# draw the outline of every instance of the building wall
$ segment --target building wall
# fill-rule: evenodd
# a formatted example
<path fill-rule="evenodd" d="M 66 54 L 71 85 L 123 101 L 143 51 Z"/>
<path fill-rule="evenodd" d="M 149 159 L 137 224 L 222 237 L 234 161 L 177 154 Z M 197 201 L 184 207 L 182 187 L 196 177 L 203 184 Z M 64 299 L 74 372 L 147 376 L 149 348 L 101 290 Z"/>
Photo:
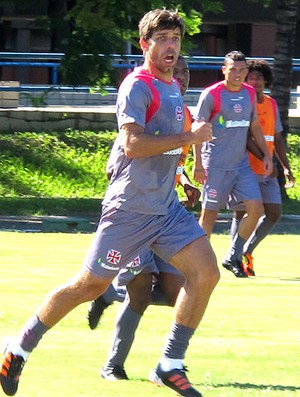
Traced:
<path fill-rule="evenodd" d="M 252 24 L 251 45 L 251 56 L 257 56 L 272 57 L 274 53 L 275 45 L 276 26 L 273 24 Z"/>

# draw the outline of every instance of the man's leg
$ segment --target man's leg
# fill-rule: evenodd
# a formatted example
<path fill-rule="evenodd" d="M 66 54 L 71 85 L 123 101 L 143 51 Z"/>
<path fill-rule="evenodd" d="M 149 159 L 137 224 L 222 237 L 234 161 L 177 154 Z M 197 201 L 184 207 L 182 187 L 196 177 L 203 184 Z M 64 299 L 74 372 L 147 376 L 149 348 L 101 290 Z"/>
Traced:
<path fill-rule="evenodd" d="M 215 255 L 209 242 L 206 235 L 195 240 L 180 250 L 169 262 L 174 266 L 185 276 L 186 280 L 184 285 L 180 292 L 175 305 L 175 321 L 180 324 L 191 328 L 196 329 L 202 319 L 208 303 L 210 296 L 218 282 L 220 277 L 219 269 L 218 269 Z"/>
<path fill-rule="evenodd" d="M 125 298 L 126 292 L 126 288 L 120 288 L 116 289 L 113 283 L 112 283 L 105 292 L 105 293 L 101 295 L 96 299 L 92 301 L 88 310 L 88 316 L 87 314 L 88 323 L 91 330 L 95 329 L 98 325 L 101 317 L 105 309 L 111 305 L 116 301 L 123 302 Z"/>
<path fill-rule="evenodd" d="M 220 274 L 216 262 L 216 258 L 214 253 L 206 236 L 202 236 L 195 240 L 180 250 L 169 262 L 185 276 L 186 281 L 178 296 L 175 307 L 175 321 L 172 326 L 170 334 L 166 344 L 159 364 L 155 371 L 150 374 L 150 379 L 157 383 L 157 378 L 164 384 L 175 390 L 181 395 L 191 397 L 201 397 L 201 394 L 192 387 L 185 376 L 183 362 L 188 345 L 190 340 L 203 317 L 210 298 L 211 294 L 219 280 Z"/>
<path fill-rule="evenodd" d="M 248 200 L 244 201 L 246 212 L 245 216 L 241 219 L 239 223 L 237 232 L 233 239 L 226 257 L 226 260 L 231 262 L 240 261 L 243 253 L 243 249 L 244 245 L 252 233 L 255 229 L 259 219 L 263 213 L 263 206 L 261 201 L 257 200 Z"/>
<path fill-rule="evenodd" d="M 243 249 L 246 242 L 255 228 L 260 217 L 263 213 L 263 206 L 261 200 L 245 200 L 244 203 L 246 211 L 246 215 L 240 220 L 238 227 L 237 233 L 233 238 L 225 259 L 222 264 L 225 268 L 233 272 L 236 277 L 246 277 L 248 276 L 242 267 L 242 261 Z"/>
<path fill-rule="evenodd" d="M 245 214 L 245 211 L 234 211 L 233 214 L 230 231 L 231 239 L 233 240 L 235 236 L 236 235 L 238 230 L 239 224 L 241 220 Z"/>
<path fill-rule="evenodd" d="M 152 273 L 139 273 L 133 280 L 128 283 L 127 288 L 128 295 L 122 307 L 116 322 L 115 333 L 113 343 L 107 359 L 106 363 L 101 372 L 102 377 L 109 380 L 113 380 L 128 379 L 127 375 L 124 369 L 124 364 L 132 345 L 135 336 L 135 332 L 139 324 L 141 318 L 151 299 L 152 279 Z"/>
<path fill-rule="evenodd" d="M 243 264 L 246 270 L 251 276 L 255 276 L 254 265 L 254 259 L 252 255 L 253 251 L 258 245 L 270 232 L 276 224 L 280 218 L 281 214 L 281 204 L 269 203 L 265 203 L 264 206 L 265 211 L 265 215 L 260 218 L 256 227 L 256 228 L 247 241 L 244 246 L 243 252 L 245 260 L 244 264 Z"/>
<path fill-rule="evenodd" d="M 200 216 L 199 223 L 202 228 L 205 232 L 207 235 L 209 239 L 211 235 L 213 230 L 213 228 L 218 214 L 218 210 L 214 210 L 202 208 Z"/>
<path fill-rule="evenodd" d="M 244 253 L 249 253 L 252 255 L 253 251 L 257 246 L 270 232 L 279 220 L 281 216 L 281 208 L 282 208 L 280 204 L 269 204 L 265 203 L 264 205 L 265 215 L 259 219 L 259 221 L 255 230 L 250 237 L 247 242 L 244 248 Z"/>
<path fill-rule="evenodd" d="M 151 304 L 159 305 L 163 305 L 174 306 L 178 296 L 179 291 L 185 282 L 185 277 L 173 266 L 166 262 L 161 258 L 155 255 L 155 261 L 157 268 L 158 272 L 156 273 L 153 281 L 152 296 Z"/>
<path fill-rule="evenodd" d="M 25 326 L 17 338 L 6 347 L 3 364 L 1 370 L 1 384 L 5 393 L 12 396 L 17 392 L 19 377 L 25 362 L 29 355 L 38 344 L 44 334 L 72 310 L 81 303 L 94 299 L 102 292 L 104 292 L 112 280 L 105 278 L 97 277 L 85 270 L 81 270 L 75 277 L 66 283 L 52 291 L 46 298 L 43 304 Z"/>
<path fill-rule="evenodd" d="M 250 236 L 255 229 L 259 219 L 264 213 L 264 210 L 263 205 L 261 200 L 245 200 L 244 202 L 246 211 L 246 215 L 242 218 L 239 224 L 238 230 L 238 234 L 243 240 L 247 241 Z"/>
<path fill-rule="evenodd" d="M 180 290 L 185 283 L 185 279 L 183 275 L 165 272 L 160 272 L 157 276 L 157 286 L 159 291 L 158 295 L 155 286 L 152 292 L 152 297 L 151 304 L 159 305 L 163 305 L 174 306 L 178 296 Z"/>

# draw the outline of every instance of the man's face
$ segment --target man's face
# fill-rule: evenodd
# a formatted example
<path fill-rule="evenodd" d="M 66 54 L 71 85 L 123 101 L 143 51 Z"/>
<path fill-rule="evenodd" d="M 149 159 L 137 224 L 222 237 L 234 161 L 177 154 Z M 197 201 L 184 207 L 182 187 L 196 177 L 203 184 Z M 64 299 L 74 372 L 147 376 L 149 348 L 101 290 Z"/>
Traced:
<path fill-rule="evenodd" d="M 222 68 L 223 73 L 229 89 L 240 89 L 242 83 L 244 82 L 247 75 L 247 66 L 245 61 L 236 61 L 229 59 L 226 63 Z"/>
<path fill-rule="evenodd" d="M 171 71 L 175 65 L 180 51 L 181 43 L 181 33 L 179 28 L 175 28 L 174 30 L 167 29 L 155 31 L 152 36 L 148 41 L 141 40 L 142 47 L 145 54 L 149 61 L 159 70 L 164 73 Z"/>
<path fill-rule="evenodd" d="M 190 75 L 189 69 L 187 64 L 185 60 L 183 59 L 178 59 L 173 71 L 173 77 L 177 79 L 180 84 L 181 90 L 181 94 L 184 95 L 189 85 Z"/>
<path fill-rule="evenodd" d="M 254 87 L 255 89 L 257 94 L 262 94 L 265 88 L 265 81 L 262 73 L 261 73 L 257 71 L 253 71 L 249 73 L 246 80 L 248 84 Z"/>

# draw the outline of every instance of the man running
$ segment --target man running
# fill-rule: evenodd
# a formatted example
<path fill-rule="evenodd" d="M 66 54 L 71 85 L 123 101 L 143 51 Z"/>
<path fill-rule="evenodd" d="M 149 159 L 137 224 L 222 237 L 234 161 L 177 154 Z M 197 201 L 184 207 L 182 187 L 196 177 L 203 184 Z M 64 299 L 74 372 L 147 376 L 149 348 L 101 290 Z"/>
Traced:
<path fill-rule="evenodd" d="M 178 13 L 163 9 L 156 9 L 146 14 L 139 22 L 140 44 L 145 60 L 142 68 L 138 68 L 126 77 L 120 87 L 117 102 L 117 117 L 119 133 L 114 146 L 117 160 L 103 201 L 102 214 L 98 227 L 81 269 L 73 278 L 51 292 L 20 333 L 6 348 L 1 369 L 1 385 L 6 395 L 13 395 L 17 392 L 20 374 L 29 355 L 38 344 L 44 334 L 81 303 L 95 299 L 106 290 L 121 269 L 136 259 L 144 249 L 149 247 L 158 255 L 178 269 L 187 279 L 179 294 L 175 307 L 175 318 L 161 358 L 157 367 L 157 373 L 163 384 L 173 389 L 180 395 L 190 397 L 200 397 L 201 393 L 191 386 L 186 376 L 183 362 L 188 345 L 204 314 L 210 297 L 220 277 L 214 253 L 204 232 L 190 213 L 180 204 L 174 188 L 174 179 L 182 147 L 193 144 L 199 144 L 212 138 L 212 125 L 208 122 L 194 122 L 190 132 L 183 132 L 183 100 L 177 83 L 173 78 L 173 69 L 179 55 L 184 31 L 184 22 Z"/>

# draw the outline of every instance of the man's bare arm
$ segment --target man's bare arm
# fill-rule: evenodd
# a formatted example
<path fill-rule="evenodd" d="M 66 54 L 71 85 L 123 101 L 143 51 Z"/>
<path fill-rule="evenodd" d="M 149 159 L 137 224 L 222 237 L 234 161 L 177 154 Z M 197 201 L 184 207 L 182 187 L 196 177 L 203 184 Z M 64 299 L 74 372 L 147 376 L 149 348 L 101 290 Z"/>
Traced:
<path fill-rule="evenodd" d="M 203 122 L 194 122 L 190 132 L 183 132 L 179 134 L 174 134 L 166 136 L 160 136 L 158 131 L 156 135 L 152 135 L 144 134 L 144 129 L 139 125 L 132 123 L 124 124 L 121 128 L 120 133 L 124 135 L 124 147 L 125 155 L 129 158 L 137 158 L 155 156 L 163 153 L 167 151 L 190 145 L 195 143 L 198 144 L 212 139 L 212 128 L 211 123 Z"/>

